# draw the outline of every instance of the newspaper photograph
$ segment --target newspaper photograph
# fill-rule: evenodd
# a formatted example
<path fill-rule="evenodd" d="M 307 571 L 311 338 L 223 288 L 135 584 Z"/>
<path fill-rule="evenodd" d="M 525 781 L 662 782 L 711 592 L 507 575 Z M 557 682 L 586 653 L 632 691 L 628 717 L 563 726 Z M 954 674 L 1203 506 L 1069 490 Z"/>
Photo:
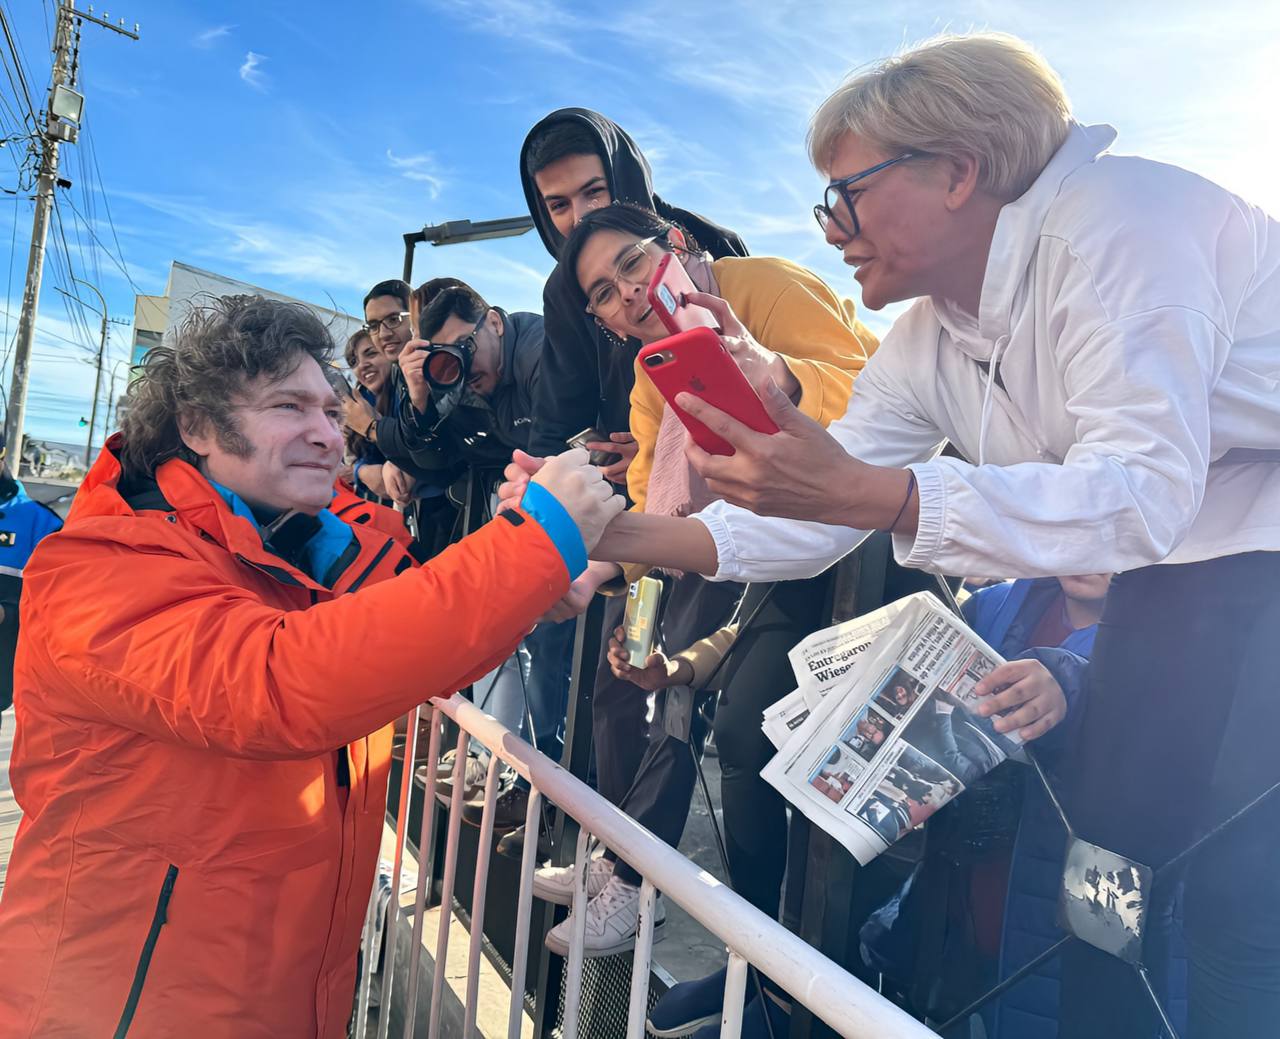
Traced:
<path fill-rule="evenodd" d="M 780 750 L 829 691 L 849 685 L 856 677 L 858 668 L 876 637 L 904 607 L 909 598 L 887 605 L 873 612 L 813 633 L 791 650 L 788 656 L 800 688 L 768 707 L 762 714 L 762 730 L 775 748 Z"/>
<path fill-rule="evenodd" d="M 1004 660 L 929 593 L 917 593 L 874 613 L 816 634 L 798 645 L 791 658 L 802 687 L 765 713 L 765 731 L 780 749 L 761 775 L 814 823 L 839 841 L 864 865 L 1021 747 L 1018 735 L 997 733 L 992 719 L 977 714 L 976 684 Z M 859 626 L 869 620 L 871 635 Z M 817 688 L 817 704 L 808 699 Z"/>

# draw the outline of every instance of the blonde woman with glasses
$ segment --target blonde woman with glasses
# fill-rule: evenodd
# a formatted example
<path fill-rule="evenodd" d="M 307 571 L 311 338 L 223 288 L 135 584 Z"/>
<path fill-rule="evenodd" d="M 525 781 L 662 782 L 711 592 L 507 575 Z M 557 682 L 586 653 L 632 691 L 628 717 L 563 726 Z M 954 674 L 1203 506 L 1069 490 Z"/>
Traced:
<path fill-rule="evenodd" d="M 809 134 L 811 160 L 830 182 L 817 216 L 829 242 L 854 269 L 868 308 L 915 299 L 864 369 L 845 415 L 824 431 L 776 392 L 765 398 L 782 432 L 766 438 L 691 398 L 688 411 L 736 446 L 731 458 L 689 450 L 692 463 L 719 500 L 690 520 L 627 515 L 615 521 L 596 556 L 659 563 L 739 582 L 791 578 L 821 572 L 875 529 L 891 530 L 899 563 L 950 574 L 1030 577 L 1116 571 L 1092 660 L 1091 692 L 1065 780 L 1072 822 L 1081 837 L 1156 868 L 1280 782 L 1280 684 L 1273 665 L 1280 615 L 1280 221 L 1188 170 L 1110 152 L 1116 130 L 1076 123 L 1058 75 L 1031 47 L 1007 35 L 938 38 L 852 77 L 818 109 Z M 1185 862 L 1185 930 L 1190 962 L 1189 1037 L 1251 1039 L 1276 1035 L 1280 1007 L 1280 800 L 1271 795 Z M 1065 956 L 1062 1037 L 1135 1037 L 1154 1033 L 1151 1005 L 1128 966 L 1076 941 Z M 1020 703 L 1017 685 L 997 697 L 1001 707 Z M 937 455 L 948 442 L 960 457 Z"/>

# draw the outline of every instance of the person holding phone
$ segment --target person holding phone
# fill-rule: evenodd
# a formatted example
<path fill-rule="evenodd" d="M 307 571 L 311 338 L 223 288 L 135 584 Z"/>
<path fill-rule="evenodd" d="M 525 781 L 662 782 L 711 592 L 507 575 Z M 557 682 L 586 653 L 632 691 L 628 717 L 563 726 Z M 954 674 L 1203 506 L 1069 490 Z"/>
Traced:
<path fill-rule="evenodd" d="M 1250 815 L 1207 841 L 1186 864 L 1184 901 L 1190 977 L 1189 1037 L 1269 1038 L 1280 1015 L 1280 808 L 1274 735 L 1280 723 L 1274 664 L 1280 612 L 1280 220 L 1207 180 L 1176 167 L 1111 153 L 1114 129 L 1076 123 L 1059 76 L 1029 45 L 1002 34 L 976 34 L 934 40 L 848 80 L 820 107 L 810 130 L 810 157 L 830 182 L 815 216 L 875 308 L 915 298 L 863 373 L 845 416 L 824 431 L 776 391 L 763 398 L 781 433 L 760 437 L 688 396 L 688 409 L 737 448 L 732 458 L 690 455 L 718 501 L 693 521 L 624 514 L 601 542 L 601 557 L 656 562 L 732 580 L 775 580 L 820 572 L 876 529 L 892 531 L 897 560 L 918 569 L 981 576 L 1116 572 L 1096 642 L 1067 807 L 1080 837 L 1157 868 L 1260 796 Z M 1062 1038 L 1144 1036 L 1157 1028 L 1149 998 L 1130 967 L 1078 941 L 1063 953 Z M 937 456 L 946 441 L 959 457 Z"/>
<path fill-rule="evenodd" d="M 368 435 L 378 418 L 390 411 L 390 374 L 394 360 L 379 345 L 368 330 L 361 328 L 349 338 L 344 349 L 344 361 L 358 383 L 353 393 L 343 394 L 344 421 L 347 452 L 353 461 L 352 481 L 355 492 L 389 507 L 395 501 L 388 490 L 384 474 L 385 458 L 375 442 Z"/>
<path fill-rule="evenodd" d="M 640 207 L 619 203 L 587 213 L 570 235 L 562 253 L 562 264 L 574 273 L 577 305 L 600 327 L 618 337 L 633 338 L 645 346 L 670 335 L 648 299 L 649 282 L 663 256 L 672 253 L 688 273 L 696 290 L 687 301 L 710 311 L 720 329 L 722 341 L 758 393 L 775 384 L 807 415 L 822 425 L 831 422 L 846 407 L 854 377 L 878 345 L 876 338 L 854 315 L 853 303 L 836 295 L 818 276 L 786 260 L 770 257 L 730 257 L 714 260 L 676 224 Z M 686 440 L 643 367 L 636 364 L 629 421 L 639 449 L 627 472 L 627 488 L 636 512 L 655 512 L 648 503 L 660 439 L 672 441 L 658 474 L 659 514 L 684 515 L 692 511 L 694 495 L 703 505 L 715 497 L 694 487 L 684 488 L 682 453 Z M 593 580 L 605 581 L 618 572 L 606 565 L 592 568 L 584 581 L 573 590 L 569 607 L 586 606 Z"/>
<path fill-rule="evenodd" d="M 741 236 L 705 216 L 673 204 L 655 188 L 649 162 L 627 131 L 597 111 L 573 107 L 553 111 L 531 127 L 520 150 L 519 172 L 530 216 L 554 266 L 542 291 L 546 341 L 542 377 L 534 405 L 530 452 L 538 457 L 559 454 L 570 437 L 590 428 L 602 437 L 587 443 L 588 450 L 604 450 L 622 456 L 602 470 L 608 480 L 625 485 L 625 471 L 637 447 L 629 430 L 629 397 L 634 377 L 633 361 L 640 344 L 635 339 L 620 339 L 596 324 L 578 304 L 572 278 L 559 263 L 561 248 L 574 227 L 588 212 L 621 199 L 654 211 L 690 230 L 714 257 L 748 254 Z M 611 743 L 612 753 L 596 758 L 597 790 L 616 805 L 633 783 L 641 759 L 648 725 L 645 702 L 634 695 L 634 687 L 615 680 L 601 654 L 593 685 L 591 716 L 598 744 Z M 604 628 L 610 632 L 622 617 L 622 599 L 618 596 L 606 604 Z"/>
<path fill-rule="evenodd" d="M 720 328 L 722 341 L 759 394 L 766 384 L 779 384 L 804 413 L 824 424 L 844 410 L 855 376 L 878 341 L 855 317 L 851 303 L 838 297 L 819 277 L 787 260 L 764 257 L 710 258 L 683 229 L 647 210 L 618 203 L 588 213 L 568 237 L 560 262 L 574 277 L 575 301 L 590 319 L 615 336 L 652 344 L 670 334 L 648 299 L 650 284 L 664 257 L 680 263 L 696 290 L 687 302 L 707 309 Z M 738 858 L 735 879 L 745 891 L 757 891 L 764 911 L 776 913 L 783 865 L 753 837 L 760 819 L 769 818 L 768 834 L 787 828 L 782 799 L 760 780 L 759 711 L 789 690 L 784 654 L 771 665 L 764 661 L 735 684 L 734 730 L 716 728 L 722 768 L 732 775 L 726 797 L 726 828 L 744 839 L 730 846 L 747 851 Z M 687 433 L 641 366 L 637 364 L 631 398 L 631 428 L 639 449 L 626 474 L 634 511 L 683 516 L 714 499 L 686 462 Z M 674 846 L 679 843 L 696 778 L 686 749 L 669 740 L 656 722 L 638 780 L 621 807 Z M 695 575 L 684 575 L 670 588 L 661 632 L 663 643 L 675 652 L 717 631 L 728 619 L 723 609 L 694 611 L 695 604 L 713 602 L 718 589 Z M 613 918 L 626 918 L 638 896 L 638 877 L 624 864 L 618 865 L 607 889 L 588 907 L 587 936 L 610 933 Z M 559 618 L 582 611 L 601 585 L 622 575 L 624 567 L 594 562 L 551 616 Z M 821 625 L 822 590 L 807 587 L 783 598 L 804 603 L 781 623 L 797 640 Z M 549 946 L 568 934 L 564 925 L 549 935 Z M 624 575 L 631 580 L 647 568 L 638 567 Z M 755 736 L 735 730 L 745 725 Z"/>

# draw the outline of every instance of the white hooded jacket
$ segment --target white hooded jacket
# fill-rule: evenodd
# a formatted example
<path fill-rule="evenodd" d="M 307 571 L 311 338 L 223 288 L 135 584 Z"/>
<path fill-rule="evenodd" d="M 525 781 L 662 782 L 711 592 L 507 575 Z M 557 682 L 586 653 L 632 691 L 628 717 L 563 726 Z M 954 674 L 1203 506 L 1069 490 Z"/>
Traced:
<path fill-rule="evenodd" d="M 912 468 L 919 484 L 920 516 L 916 537 L 895 536 L 895 556 L 904 565 L 945 573 L 1005 578 L 1119 572 L 1158 562 L 1184 563 L 1255 550 L 1280 550 L 1280 222 L 1203 178 L 1176 167 L 1105 152 L 1116 136 L 1110 126 L 1076 126 L 1027 193 L 1000 210 L 976 320 L 942 299 L 923 298 L 898 320 L 856 382 L 847 412 L 829 431 L 851 455 L 872 464 Z M 813 576 L 854 548 L 867 532 L 810 522 L 763 517 L 720 501 L 697 515 L 715 538 L 720 580 L 774 580 Z M 947 440 L 965 459 L 934 457 Z"/>

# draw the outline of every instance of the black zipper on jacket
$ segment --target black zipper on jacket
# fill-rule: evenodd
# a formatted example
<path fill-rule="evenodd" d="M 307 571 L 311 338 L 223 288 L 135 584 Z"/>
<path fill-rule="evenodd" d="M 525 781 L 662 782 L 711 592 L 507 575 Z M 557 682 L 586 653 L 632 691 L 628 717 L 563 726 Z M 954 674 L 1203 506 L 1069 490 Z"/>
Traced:
<path fill-rule="evenodd" d="M 347 589 L 348 593 L 356 591 L 364 582 L 388 553 L 395 542 L 389 539 L 365 569 Z"/>
<path fill-rule="evenodd" d="M 162 926 L 167 922 L 167 910 L 179 870 L 177 866 L 170 864 L 164 878 L 150 927 L 141 952 L 130 991 L 119 1022 L 113 1035 L 113 1039 L 124 1039 L 131 1025 L 139 1001 Z"/>
<path fill-rule="evenodd" d="M 249 559 L 242 554 L 236 553 L 235 558 L 244 564 L 280 582 L 292 587 L 304 587 L 303 583 L 295 578 L 285 569 L 255 562 Z"/>

